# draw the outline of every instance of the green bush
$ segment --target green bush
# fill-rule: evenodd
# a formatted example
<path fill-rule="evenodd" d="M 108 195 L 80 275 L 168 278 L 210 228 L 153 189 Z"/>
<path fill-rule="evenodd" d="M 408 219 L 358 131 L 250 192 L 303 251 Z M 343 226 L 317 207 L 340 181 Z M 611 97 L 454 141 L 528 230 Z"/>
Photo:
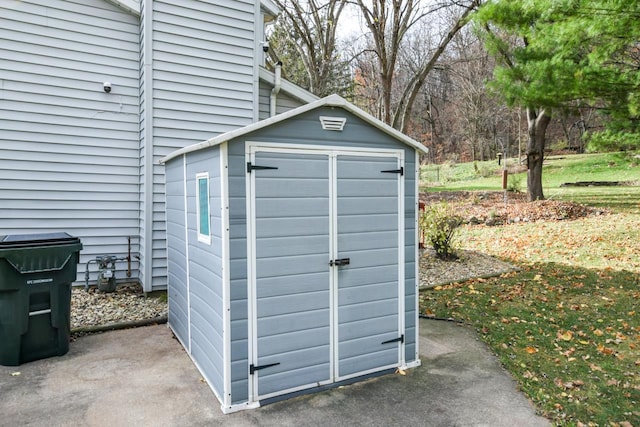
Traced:
<path fill-rule="evenodd" d="M 440 259 L 447 260 L 457 259 L 455 244 L 456 231 L 462 223 L 462 218 L 454 214 L 452 210 L 446 202 L 441 202 L 427 207 L 420 217 L 420 226 L 424 234 L 425 239 L 425 243 L 430 244 L 436 252 L 436 256 Z"/>
<path fill-rule="evenodd" d="M 524 176 L 517 174 L 510 174 L 508 177 L 507 190 L 511 192 L 521 192 L 522 190 L 522 177 Z"/>

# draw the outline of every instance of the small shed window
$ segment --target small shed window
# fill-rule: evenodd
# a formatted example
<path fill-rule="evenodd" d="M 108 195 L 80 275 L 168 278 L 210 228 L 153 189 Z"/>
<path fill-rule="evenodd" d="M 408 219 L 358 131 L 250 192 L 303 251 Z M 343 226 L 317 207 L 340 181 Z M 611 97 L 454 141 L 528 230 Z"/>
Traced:
<path fill-rule="evenodd" d="M 207 244 L 211 244 L 210 227 L 210 215 L 209 192 L 209 177 L 208 173 L 201 173 L 196 175 L 197 187 L 197 193 L 198 239 L 199 241 Z"/>

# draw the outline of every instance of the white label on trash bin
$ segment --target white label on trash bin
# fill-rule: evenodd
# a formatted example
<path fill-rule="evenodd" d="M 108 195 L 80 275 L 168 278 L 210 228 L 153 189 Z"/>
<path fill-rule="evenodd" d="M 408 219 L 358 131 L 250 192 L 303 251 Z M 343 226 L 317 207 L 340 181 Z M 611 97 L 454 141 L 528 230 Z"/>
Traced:
<path fill-rule="evenodd" d="M 41 284 L 45 283 L 49 283 L 53 282 L 53 278 L 47 278 L 43 279 L 34 279 L 28 280 L 26 281 L 27 285 Z"/>

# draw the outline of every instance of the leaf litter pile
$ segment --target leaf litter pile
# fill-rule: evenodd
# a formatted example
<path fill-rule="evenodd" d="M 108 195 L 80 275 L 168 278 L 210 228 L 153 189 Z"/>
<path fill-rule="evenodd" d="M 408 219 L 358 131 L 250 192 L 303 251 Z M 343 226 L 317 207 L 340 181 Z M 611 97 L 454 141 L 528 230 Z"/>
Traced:
<path fill-rule="evenodd" d="M 513 223 L 560 220 L 571 220 L 584 217 L 604 215 L 608 212 L 600 208 L 595 208 L 569 201 L 545 200 L 530 203 L 526 202 L 526 194 L 509 192 L 505 204 L 504 193 L 495 191 L 479 192 L 456 191 L 449 192 L 422 193 L 420 199 L 428 204 L 444 200 L 450 204 L 463 219 L 466 224 L 483 224 L 492 226 Z"/>
<path fill-rule="evenodd" d="M 555 213 L 535 215 L 535 223 L 512 223 L 494 227 L 466 225 L 463 238 L 465 248 L 499 256 L 522 269 L 489 279 L 474 279 L 436 286 L 420 293 L 420 309 L 422 314 L 439 318 L 453 318 L 472 325 L 514 376 L 520 387 L 535 403 L 539 411 L 557 425 L 584 426 L 640 426 L 640 281 L 640 220 L 637 215 L 605 214 L 594 210 L 577 208 L 574 212 L 591 212 L 586 215 L 578 214 L 574 217 L 549 220 Z M 543 208 L 546 204 L 537 202 L 534 208 L 526 208 L 529 213 Z"/>

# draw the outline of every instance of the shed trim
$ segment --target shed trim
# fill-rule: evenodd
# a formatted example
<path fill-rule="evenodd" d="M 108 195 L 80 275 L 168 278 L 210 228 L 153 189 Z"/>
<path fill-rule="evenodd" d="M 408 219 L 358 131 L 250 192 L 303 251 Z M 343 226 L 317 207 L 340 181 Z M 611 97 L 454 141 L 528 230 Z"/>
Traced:
<path fill-rule="evenodd" d="M 231 304 L 230 289 L 230 242 L 229 209 L 229 192 L 228 183 L 229 179 L 228 168 L 228 147 L 227 143 L 223 143 L 220 147 L 221 195 L 221 234 L 222 238 L 221 247 L 221 256 L 223 261 L 222 270 L 223 321 L 223 362 L 224 366 L 223 379 L 223 407 L 232 407 L 231 384 L 231 312 L 230 308 Z"/>
<path fill-rule="evenodd" d="M 190 299 L 191 295 L 190 288 L 191 277 L 190 270 L 189 244 L 188 221 L 188 203 L 187 172 L 187 162 L 186 155 L 183 155 L 183 182 L 184 204 L 185 238 L 185 253 L 186 263 L 185 267 L 186 271 L 186 281 L 187 313 L 187 338 L 188 342 L 186 347 L 190 355 L 191 353 L 191 345 L 192 341 L 191 334 L 191 306 Z"/>
<path fill-rule="evenodd" d="M 405 270 L 405 179 L 398 179 L 399 202 L 398 217 L 398 249 L 398 312 L 399 331 L 403 334 L 401 344 L 398 349 L 399 351 L 399 365 L 402 366 L 406 363 L 405 351 L 406 347 L 404 340 L 404 334 L 406 333 L 405 316 L 405 299 L 406 295 Z M 405 153 L 402 149 L 398 161 L 398 166 L 402 172 L 405 165 Z"/>
<path fill-rule="evenodd" d="M 372 116 L 339 96 L 334 94 L 276 116 L 252 124 L 220 135 L 203 142 L 191 145 L 176 151 L 159 160 L 163 164 L 180 155 L 219 145 L 224 142 L 281 122 L 313 110 L 323 107 L 340 107 L 355 115 L 385 133 L 419 151 L 427 153 L 428 149 L 425 146 L 395 129 Z"/>
<path fill-rule="evenodd" d="M 414 289 L 414 294 L 416 295 L 414 308 L 415 312 L 415 348 L 414 361 L 418 364 L 414 366 L 420 366 L 419 351 L 419 330 L 418 326 L 419 322 L 419 273 L 419 258 L 420 254 L 419 247 L 419 216 L 420 212 L 419 207 L 419 187 L 420 171 L 419 152 L 416 150 L 415 172 L 414 199 L 415 221 L 414 225 L 415 229 L 414 238 L 414 258 L 415 262 L 414 271 L 415 282 Z"/>

